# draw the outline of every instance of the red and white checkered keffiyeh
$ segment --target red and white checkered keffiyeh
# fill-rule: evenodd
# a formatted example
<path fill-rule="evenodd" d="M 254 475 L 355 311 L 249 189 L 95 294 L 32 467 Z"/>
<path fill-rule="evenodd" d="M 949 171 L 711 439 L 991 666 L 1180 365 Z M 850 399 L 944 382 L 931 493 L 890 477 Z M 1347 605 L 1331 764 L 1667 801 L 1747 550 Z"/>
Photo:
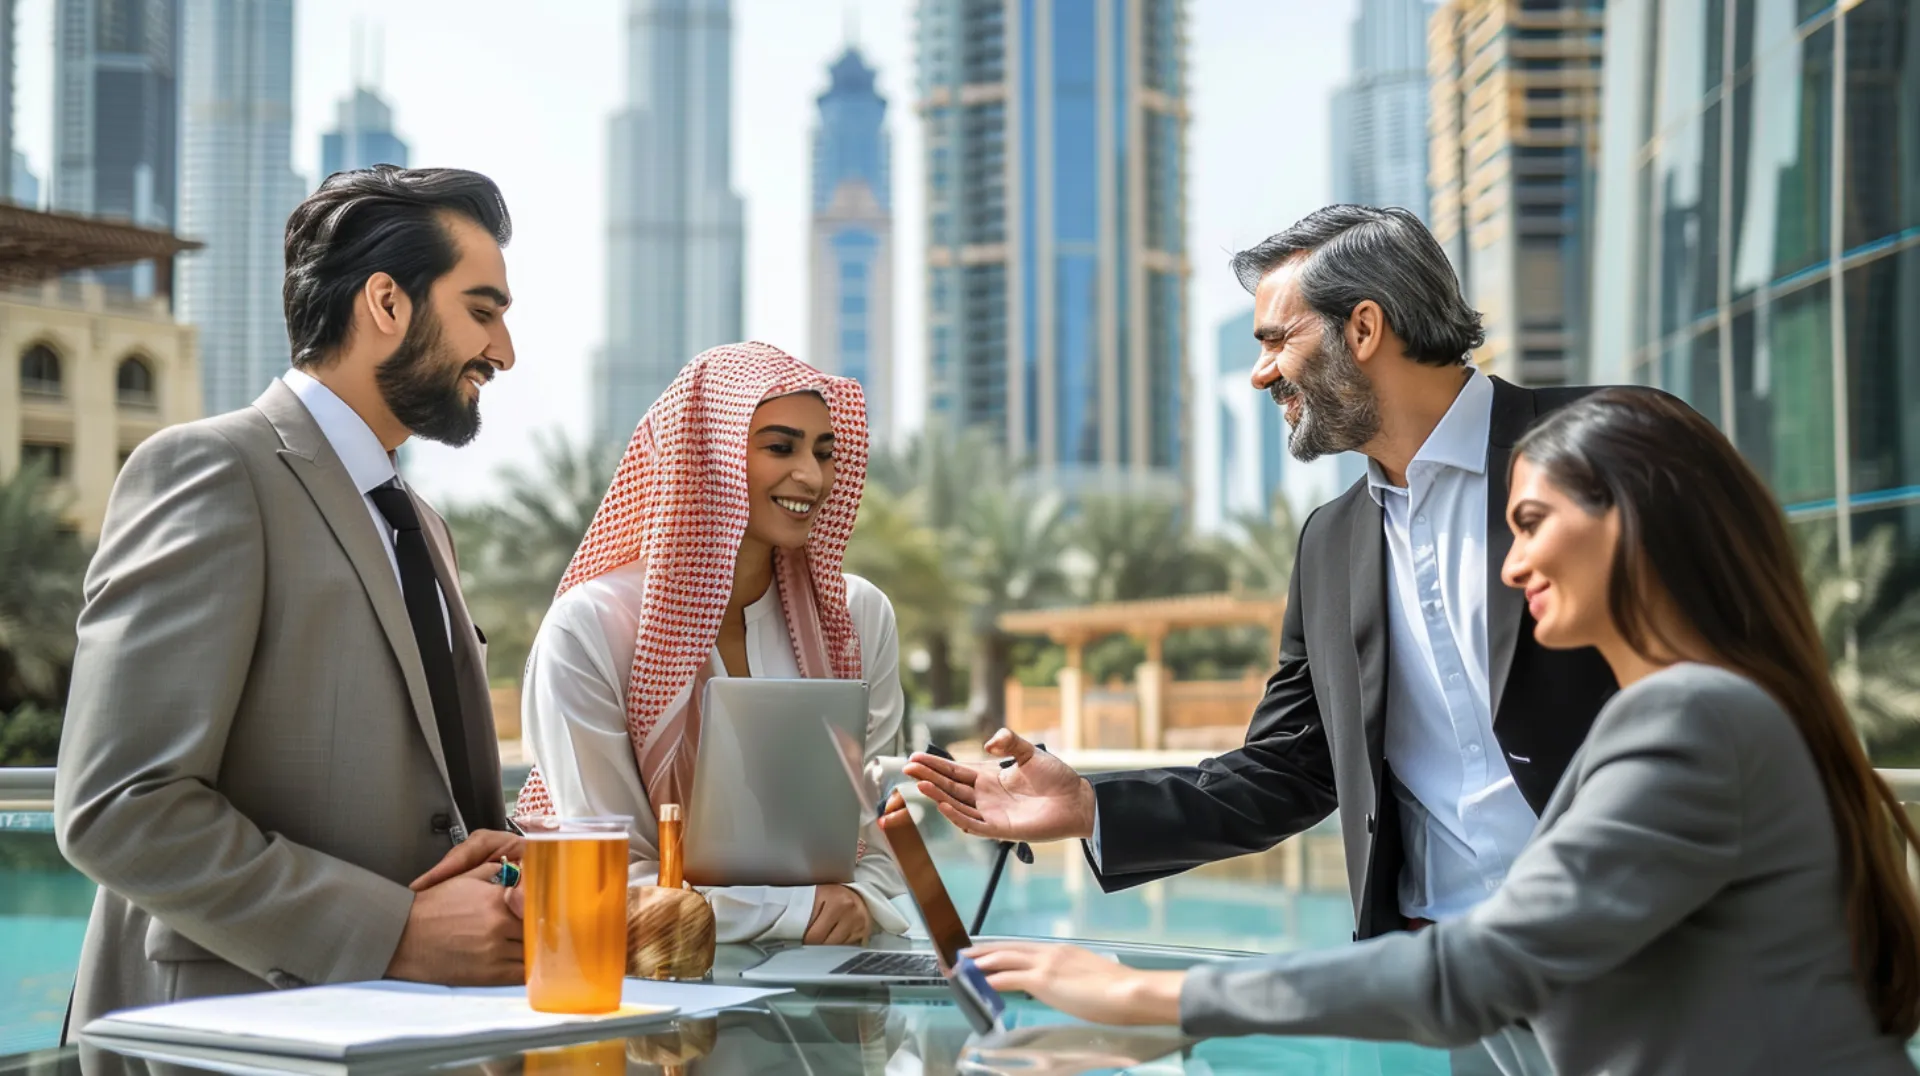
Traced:
<path fill-rule="evenodd" d="M 864 486 L 869 451 L 863 391 L 856 381 L 823 373 L 766 343 L 752 342 L 715 347 L 692 359 L 641 420 L 595 517 L 560 583 L 559 593 L 618 567 L 644 560 L 644 594 L 627 697 L 627 732 L 651 804 L 688 802 L 699 731 L 698 705 L 733 585 L 736 557 L 749 520 L 746 456 L 754 410 L 765 400 L 807 390 L 825 399 L 835 439 L 835 480 L 817 513 L 804 551 L 776 551 L 775 576 L 802 677 L 861 679 L 861 649 L 851 618 L 842 566 Z M 517 818 L 551 813 L 552 801 L 536 765 L 517 799 Z M 691 683 L 685 706 L 673 705 Z"/>

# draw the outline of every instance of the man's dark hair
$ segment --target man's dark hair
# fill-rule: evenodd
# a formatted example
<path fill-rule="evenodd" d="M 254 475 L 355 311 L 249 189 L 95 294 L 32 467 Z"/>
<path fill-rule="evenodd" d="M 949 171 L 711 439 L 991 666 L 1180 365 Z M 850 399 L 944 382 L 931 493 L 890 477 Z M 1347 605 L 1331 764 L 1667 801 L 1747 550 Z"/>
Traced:
<path fill-rule="evenodd" d="M 1319 209 L 1283 231 L 1233 256 L 1231 267 L 1244 288 L 1252 293 L 1268 272 L 1297 257 L 1306 256 L 1298 280 L 1303 298 L 1333 331 L 1342 331 L 1355 306 L 1369 298 L 1379 305 L 1388 324 L 1403 342 L 1408 356 L 1422 363 L 1441 366 L 1466 363 L 1470 352 L 1485 342 L 1481 317 L 1462 297 L 1456 274 L 1434 236 L 1415 215 L 1404 209 L 1342 204 Z"/>
<path fill-rule="evenodd" d="M 285 237 L 284 307 L 294 367 L 316 367 L 345 342 L 352 320 L 352 303 L 371 275 L 386 271 L 417 307 L 424 303 L 431 285 L 453 267 L 458 255 L 441 215 L 450 212 L 471 219 L 504 247 L 510 240 L 513 225 L 495 182 L 478 173 L 452 168 L 404 169 L 388 164 L 370 168 L 333 174 L 289 216 Z"/>

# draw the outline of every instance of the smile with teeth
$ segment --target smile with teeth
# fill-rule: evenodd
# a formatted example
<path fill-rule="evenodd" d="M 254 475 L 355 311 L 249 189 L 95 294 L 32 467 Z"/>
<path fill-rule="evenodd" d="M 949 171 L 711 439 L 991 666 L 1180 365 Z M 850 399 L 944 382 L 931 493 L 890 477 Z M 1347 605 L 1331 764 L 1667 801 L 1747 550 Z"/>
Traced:
<path fill-rule="evenodd" d="M 782 497 L 773 497 L 774 502 L 786 510 L 799 515 L 808 515 L 813 510 L 814 502 Z"/>

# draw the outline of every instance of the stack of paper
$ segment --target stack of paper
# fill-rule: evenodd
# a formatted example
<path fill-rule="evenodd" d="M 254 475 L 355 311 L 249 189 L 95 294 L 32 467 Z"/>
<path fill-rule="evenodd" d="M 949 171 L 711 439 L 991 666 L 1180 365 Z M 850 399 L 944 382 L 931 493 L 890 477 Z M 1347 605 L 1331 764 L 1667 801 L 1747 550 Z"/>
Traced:
<path fill-rule="evenodd" d="M 739 1006 L 782 991 L 626 980 L 620 1009 L 597 1015 L 547 1014 L 529 1007 L 524 987 L 454 988 L 385 981 L 202 999 L 114 1013 L 89 1023 L 81 1032 L 86 1039 L 121 1053 L 136 1045 L 148 1056 L 174 1048 L 179 1056 L 205 1059 L 208 1051 L 235 1051 L 262 1058 L 340 1063 L 360 1062 L 419 1052 L 499 1053 L 545 1045 L 620 1037 L 678 1014 Z"/>

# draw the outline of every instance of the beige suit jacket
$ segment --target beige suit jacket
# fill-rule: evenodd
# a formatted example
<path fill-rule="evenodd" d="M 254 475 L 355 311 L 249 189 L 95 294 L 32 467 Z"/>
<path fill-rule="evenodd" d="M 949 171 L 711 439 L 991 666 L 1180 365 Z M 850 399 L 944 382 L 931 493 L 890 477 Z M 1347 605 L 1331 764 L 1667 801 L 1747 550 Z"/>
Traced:
<path fill-rule="evenodd" d="M 412 907 L 408 882 L 434 865 L 467 828 L 500 822 L 458 818 L 425 674 L 386 546 L 344 466 L 298 397 L 278 380 L 249 408 L 165 430 L 136 449 L 115 483 L 98 549 L 89 568 L 56 785 L 55 826 L 66 858 L 101 886 L 83 945 L 70 1029 L 112 1010 L 201 996 L 382 977 Z M 454 662 L 477 788 L 501 787 L 481 639 L 464 606 L 444 522 L 422 503 L 420 510 L 450 615 Z"/>

